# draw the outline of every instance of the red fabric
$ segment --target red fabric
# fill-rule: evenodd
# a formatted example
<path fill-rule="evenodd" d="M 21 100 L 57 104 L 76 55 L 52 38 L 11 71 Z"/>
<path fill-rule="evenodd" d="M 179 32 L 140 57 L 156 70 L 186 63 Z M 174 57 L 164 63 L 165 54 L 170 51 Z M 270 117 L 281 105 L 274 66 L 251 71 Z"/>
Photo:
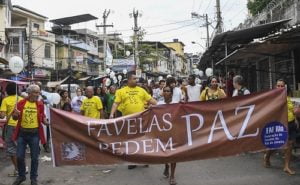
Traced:
<path fill-rule="evenodd" d="M 226 91 L 227 97 L 232 97 L 234 89 L 233 84 L 233 80 L 229 79 L 231 80 L 227 80 L 226 83 L 226 90 L 227 92 Z"/>
<path fill-rule="evenodd" d="M 44 112 L 44 106 L 43 102 L 39 101 L 36 102 L 37 107 L 38 121 L 39 126 L 38 130 L 39 136 L 40 139 L 42 144 L 46 144 L 46 141 L 44 135 L 44 131 L 42 125 L 42 123 L 45 117 Z M 18 137 L 20 130 L 21 126 L 22 116 L 25 104 L 29 100 L 25 99 L 23 100 L 22 100 L 17 104 L 17 108 L 20 112 L 20 116 L 14 133 L 13 136 L 13 140 L 16 141 Z"/>

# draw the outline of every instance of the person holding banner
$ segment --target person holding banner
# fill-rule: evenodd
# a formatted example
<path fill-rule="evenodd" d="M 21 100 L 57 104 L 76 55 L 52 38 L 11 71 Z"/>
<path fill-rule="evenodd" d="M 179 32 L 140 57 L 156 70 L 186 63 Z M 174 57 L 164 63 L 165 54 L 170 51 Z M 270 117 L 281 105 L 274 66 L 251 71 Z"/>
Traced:
<path fill-rule="evenodd" d="M 292 148 L 297 136 L 297 128 L 300 126 L 296 124 L 296 119 L 294 111 L 295 106 L 291 100 L 290 93 L 291 93 L 289 88 L 287 84 L 283 79 L 278 79 L 280 80 L 277 80 L 276 88 L 286 88 L 288 96 L 287 97 L 288 117 L 288 130 L 289 140 L 287 146 L 287 147 L 284 152 L 285 154 L 284 168 L 283 171 L 287 173 L 289 175 L 295 175 L 296 173 L 295 171 L 290 168 L 290 163 L 292 155 Z M 271 150 L 267 150 L 264 156 L 264 165 L 267 169 L 268 168 L 271 166 L 270 158 L 272 154 L 275 151 Z"/>
<path fill-rule="evenodd" d="M 226 95 L 223 89 L 221 89 L 218 85 L 218 81 L 216 77 L 214 76 L 213 76 L 209 78 L 208 82 L 209 86 L 205 88 L 202 92 L 200 97 L 200 101 L 216 100 L 226 98 Z"/>
<path fill-rule="evenodd" d="M 18 176 L 17 159 L 16 155 L 17 149 L 16 143 L 12 140 L 12 136 L 15 130 L 17 123 L 17 121 L 12 119 L 11 115 L 13 112 L 18 101 L 22 100 L 23 98 L 18 96 L 16 90 L 16 84 L 14 83 L 8 83 L 6 87 L 6 92 L 8 96 L 7 97 L 3 99 L 0 110 L 0 118 L 2 119 L 6 116 L 7 123 L 5 127 L 5 136 L 6 150 L 6 154 L 10 157 L 15 169 L 14 169 L 13 173 L 9 174 L 9 176 L 14 177 Z"/>
<path fill-rule="evenodd" d="M 163 88 L 163 94 L 164 100 L 162 100 L 157 103 L 158 105 L 171 104 L 176 103 L 172 101 L 173 91 L 173 89 L 171 87 L 167 86 Z M 165 167 L 163 175 L 167 178 L 171 177 L 170 178 L 169 181 L 170 185 L 174 185 L 177 184 L 175 179 L 175 175 L 176 163 L 172 163 L 170 164 L 171 168 L 171 175 L 169 175 L 169 164 L 165 164 Z"/>
<path fill-rule="evenodd" d="M 44 113 L 44 106 L 43 102 L 38 100 L 40 93 L 40 89 L 38 85 L 30 85 L 27 90 L 28 94 L 28 98 L 22 100 L 18 103 L 16 108 L 12 114 L 13 119 L 18 121 L 15 131 L 13 135 L 13 139 L 17 142 L 17 162 L 18 170 L 19 174 L 13 185 L 19 185 L 26 180 L 25 171 L 25 152 L 28 144 L 30 148 L 31 160 L 31 171 L 30 173 L 31 185 L 37 185 L 38 169 L 40 148 L 39 147 L 40 140 L 42 144 L 46 144 L 42 122 L 44 125 L 48 125 L 48 121 Z"/>
<path fill-rule="evenodd" d="M 101 100 L 98 96 L 94 96 L 94 89 L 92 86 L 88 86 L 86 89 L 86 97 L 88 97 L 84 99 L 80 108 L 81 112 L 81 114 L 87 117 L 98 119 L 100 119 L 104 118 L 104 114 L 102 101 Z"/>
<path fill-rule="evenodd" d="M 110 119 L 114 118 L 114 116 L 119 106 L 122 106 L 122 116 L 126 116 L 132 114 L 141 112 L 145 110 L 144 106 L 146 102 L 152 105 L 156 105 L 157 101 L 153 98 L 142 88 L 138 86 L 137 85 L 137 79 L 136 74 L 132 73 L 128 75 L 128 81 L 127 86 L 124 87 L 116 92 L 116 96 L 115 99 L 110 115 Z M 129 164 L 128 169 L 132 169 L 136 168 L 136 165 L 130 165 Z"/>

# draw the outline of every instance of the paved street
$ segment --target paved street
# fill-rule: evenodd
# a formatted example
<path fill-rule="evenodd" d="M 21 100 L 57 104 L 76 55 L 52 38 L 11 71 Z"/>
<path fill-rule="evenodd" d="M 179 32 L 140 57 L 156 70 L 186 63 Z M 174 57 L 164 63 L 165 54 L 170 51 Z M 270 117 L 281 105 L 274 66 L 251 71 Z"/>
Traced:
<path fill-rule="evenodd" d="M 262 154 L 248 154 L 239 156 L 219 159 L 181 163 L 178 165 L 176 174 L 178 185 L 297 185 L 300 181 L 300 162 L 299 157 L 294 161 L 292 167 L 298 171 L 297 175 L 291 177 L 282 172 L 281 168 L 282 164 L 282 157 L 279 155 L 274 156 L 272 161 L 273 167 L 270 169 L 266 169 L 262 167 Z M 154 165 L 147 168 L 142 167 L 132 170 L 128 170 L 125 165 L 108 167 L 113 170 L 111 173 L 105 174 L 101 171 L 108 168 L 102 166 L 84 167 L 77 166 L 53 168 L 51 162 L 41 162 L 39 173 L 39 182 L 43 185 L 62 185 L 66 184 L 73 185 L 154 185 L 168 185 L 168 181 L 162 177 L 163 165 Z M 0 174 L 1 178 L 0 185 L 11 185 L 14 179 L 6 175 L 12 170 L 12 166 L 4 158 L 3 150 L 1 150 Z M 28 179 L 24 185 L 29 185 L 30 181 Z M 46 156 L 43 152 L 41 157 Z"/>

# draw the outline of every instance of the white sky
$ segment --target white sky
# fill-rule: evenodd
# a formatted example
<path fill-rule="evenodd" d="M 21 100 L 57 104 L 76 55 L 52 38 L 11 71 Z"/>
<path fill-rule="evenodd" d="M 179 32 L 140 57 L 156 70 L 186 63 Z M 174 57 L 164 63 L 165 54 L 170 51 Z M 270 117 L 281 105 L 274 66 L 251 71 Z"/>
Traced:
<path fill-rule="evenodd" d="M 49 20 L 59 18 L 88 13 L 100 18 L 99 20 L 75 25 L 72 28 L 88 28 L 96 31 L 95 24 L 102 24 L 102 14 L 105 9 L 111 9 L 112 12 L 108 18 L 107 24 L 114 24 L 114 28 L 108 28 L 108 32 L 113 32 L 117 31 L 122 33 L 122 37 L 126 42 L 132 34 L 133 20 L 129 15 L 135 7 L 143 14 L 139 19 L 139 25 L 146 30 L 147 34 L 144 40 L 167 42 L 177 38 L 186 45 L 185 52 L 196 53 L 204 49 L 196 44 L 191 44 L 192 40 L 198 43 L 205 47 L 206 29 L 200 26 L 205 22 L 197 20 L 192 20 L 190 13 L 194 11 L 200 14 L 207 13 L 211 21 L 215 21 L 215 10 L 216 0 L 86 0 L 82 1 L 78 0 L 12 0 L 12 4 L 22 6 L 43 15 L 47 16 Z M 246 6 L 247 0 L 221 0 L 221 9 L 225 30 L 229 30 L 235 27 L 245 19 L 247 15 L 247 10 Z M 175 24 L 170 24 L 176 22 L 188 20 L 187 21 Z M 152 27 L 158 25 L 163 25 L 168 24 L 164 26 Z M 211 26 L 210 33 L 213 31 Z M 51 25 L 47 24 L 48 28 Z M 153 28 L 144 28 L 146 27 L 151 27 Z"/>

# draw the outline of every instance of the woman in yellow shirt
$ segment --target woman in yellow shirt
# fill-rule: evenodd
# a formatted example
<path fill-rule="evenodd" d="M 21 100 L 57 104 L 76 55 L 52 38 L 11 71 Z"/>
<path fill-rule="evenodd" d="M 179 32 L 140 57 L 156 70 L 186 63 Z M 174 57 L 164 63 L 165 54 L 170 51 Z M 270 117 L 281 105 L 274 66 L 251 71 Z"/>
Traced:
<path fill-rule="evenodd" d="M 219 88 L 218 83 L 217 77 L 213 76 L 209 79 L 208 85 L 209 83 L 209 86 L 205 88 L 202 92 L 200 97 L 200 101 L 205 101 L 221 99 L 226 98 L 226 95 L 223 89 Z"/>
<path fill-rule="evenodd" d="M 293 101 L 292 103 L 291 98 L 289 95 L 289 88 L 288 91 L 287 101 L 288 115 L 288 131 L 289 139 L 286 150 L 285 151 L 285 156 L 284 167 L 283 171 L 290 175 L 295 175 L 295 171 L 294 171 L 290 168 L 290 164 L 292 153 L 292 148 L 294 143 L 297 136 L 297 130 L 298 126 L 295 121 L 294 106 Z M 264 166 L 267 168 L 271 166 L 270 160 L 271 154 L 274 152 L 271 150 L 269 150 L 265 153 L 264 158 Z M 276 88 L 286 88 L 287 85 L 285 81 L 281 79 L 280 79 L 278 80 L 277 81 Z"/>

